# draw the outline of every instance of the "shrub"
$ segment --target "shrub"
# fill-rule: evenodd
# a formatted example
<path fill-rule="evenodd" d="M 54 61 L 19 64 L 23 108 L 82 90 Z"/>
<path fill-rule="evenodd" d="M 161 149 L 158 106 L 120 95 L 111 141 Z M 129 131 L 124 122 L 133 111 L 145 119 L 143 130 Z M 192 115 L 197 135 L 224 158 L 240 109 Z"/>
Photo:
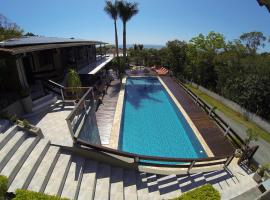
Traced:
<path fill-rule="evenodd" d="M 58 196 L 54 196 L 41 193 L 25 190 L 18 189 L 17 191 L 16 189 L 16 197 L 12 200 L 27 200 L 31 199 L 32 200 L 69 200 L 66 198 L 62 198 Z"/>
<path fill-rule="evenodd" d="M 219 193 L 212 185 L 208 184 L 207 184 L 200 187 L 186 193 L 185 193 L 179 197 L 174 199 L 175 200 L 220 200 L 221 198 L 220 194 Z"/>
<path fill-rule="evenodd" d="M 7 177 L 0 175 L 0 199 L 4 199 L 6 195 L 6 194 L 8 187 L 7 189 L 8 181 Z"/>

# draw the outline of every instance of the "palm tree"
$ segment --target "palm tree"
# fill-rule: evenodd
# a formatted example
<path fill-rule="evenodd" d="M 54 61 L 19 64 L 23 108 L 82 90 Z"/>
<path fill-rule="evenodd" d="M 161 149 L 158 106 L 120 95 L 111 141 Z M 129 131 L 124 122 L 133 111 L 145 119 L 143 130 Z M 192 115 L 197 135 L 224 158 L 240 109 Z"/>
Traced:
<path fill-rule="evenodd" d="M 113 3 L 110 1 L 106 1 L 105 5 L 104 10 L 114 21 L 115 35 L 115 42 L 117 58 L 118 58 L 119 54 L 118 45 L 118 41 L 117 26 L 116 22 L 118 17 L 118 2 L 117 0 Z"/>
<path fill-rule="evenodd" d="M 139 10 L 138 9 L 138 4 L 136 3 L 132 3 L 124 1 L 119 1 L 118 5 L 119 15 L 123 23 L 123 55 L 126 62 L 126 25 L 127 21 L 129 21 L 133 16 L 137 14 Z"/>

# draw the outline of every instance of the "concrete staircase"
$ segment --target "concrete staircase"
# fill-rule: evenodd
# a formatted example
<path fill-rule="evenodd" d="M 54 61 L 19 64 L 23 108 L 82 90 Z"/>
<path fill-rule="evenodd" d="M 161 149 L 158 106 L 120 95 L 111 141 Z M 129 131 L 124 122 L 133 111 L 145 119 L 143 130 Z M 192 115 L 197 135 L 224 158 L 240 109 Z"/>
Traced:
<path fill-rule="evenodd" d="M 219 171 L 212 173 L 179 176 L 181 175 L 159 175 L 140 172 L 136 170 L 128 169 L 114 166 L 81 156 L 63 149 L 62 147 L 51 145 L 50 141 L 40 136 L 35 136 L 20 130 L 16 126 L 12 126 L 6 131 L 0 134 L 0 174 L 8 177 L 8 192 L 13 193 L 19 188 L 65 197 L 72 199 L 77 199 L 84 200 L 93 199 L 102 200 L 106 199 L 117 200 L 133 200 L 167 199 L 179 196 L 183 192 L 191 189 L 191 183 L 197 184 L 211 182 L 216 186 L 221 185 L 225 188 L 237 189 L 237 183 L 246 181 L 245 176 L 239 175 L 235 177 Z M 225 181 L 221 178 L 225 176 Z"/>

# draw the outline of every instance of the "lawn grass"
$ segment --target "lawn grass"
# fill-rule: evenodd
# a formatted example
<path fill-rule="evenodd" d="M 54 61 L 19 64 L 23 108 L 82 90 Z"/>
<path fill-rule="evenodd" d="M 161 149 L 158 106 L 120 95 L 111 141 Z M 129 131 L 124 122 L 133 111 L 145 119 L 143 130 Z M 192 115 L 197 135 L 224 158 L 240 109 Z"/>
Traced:
<path fill-rule="evenodd" d="M 177 198 L 171 199 L 174 200 L 219 200 L 221 199 L 221 195 L 220 194 L 212 185 L 208 184 L 207 184 L 185 193 L 179 197 Z"/>
<path fill-rule="evenodd" d="M 209 104 L 209 105 L 217 107 L 217 109 L 226 115 L 226 116 L 247 128 L 253 129 L 257 134 L 258 132 L 259 137 L 266 141 L 266 142 L 270 143 L 270 133 L 269 133 L 261 128 L 259 126 L 252 122 L 247 120 L 244 116 L 237 112 L 233 110 L 219 101 L 212 97 L 204 93 L 190 84 L 185 84 L 186 88 L 187 87 L 193 92 L 197 95 L 203 100 Z"/>

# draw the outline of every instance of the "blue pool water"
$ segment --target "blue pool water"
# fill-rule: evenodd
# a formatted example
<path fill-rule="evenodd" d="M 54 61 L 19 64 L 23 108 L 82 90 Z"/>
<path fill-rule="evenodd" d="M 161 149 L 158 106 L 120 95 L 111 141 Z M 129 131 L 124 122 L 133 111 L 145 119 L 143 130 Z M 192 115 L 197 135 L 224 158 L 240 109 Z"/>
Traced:
<path fill-rule="evenodd" d="M 170 97 L 158 79 L 154 77 L 147 77 L 145 78 L 128 78 L 126 84 L 124 101 L 121 124 L 121 134 L 119 142 L 119 149 L 124 151 L 143 155 L 182 158 L 198 158 L 207 157 L 206 153 L 194 134 L 184 117 Z"/>

